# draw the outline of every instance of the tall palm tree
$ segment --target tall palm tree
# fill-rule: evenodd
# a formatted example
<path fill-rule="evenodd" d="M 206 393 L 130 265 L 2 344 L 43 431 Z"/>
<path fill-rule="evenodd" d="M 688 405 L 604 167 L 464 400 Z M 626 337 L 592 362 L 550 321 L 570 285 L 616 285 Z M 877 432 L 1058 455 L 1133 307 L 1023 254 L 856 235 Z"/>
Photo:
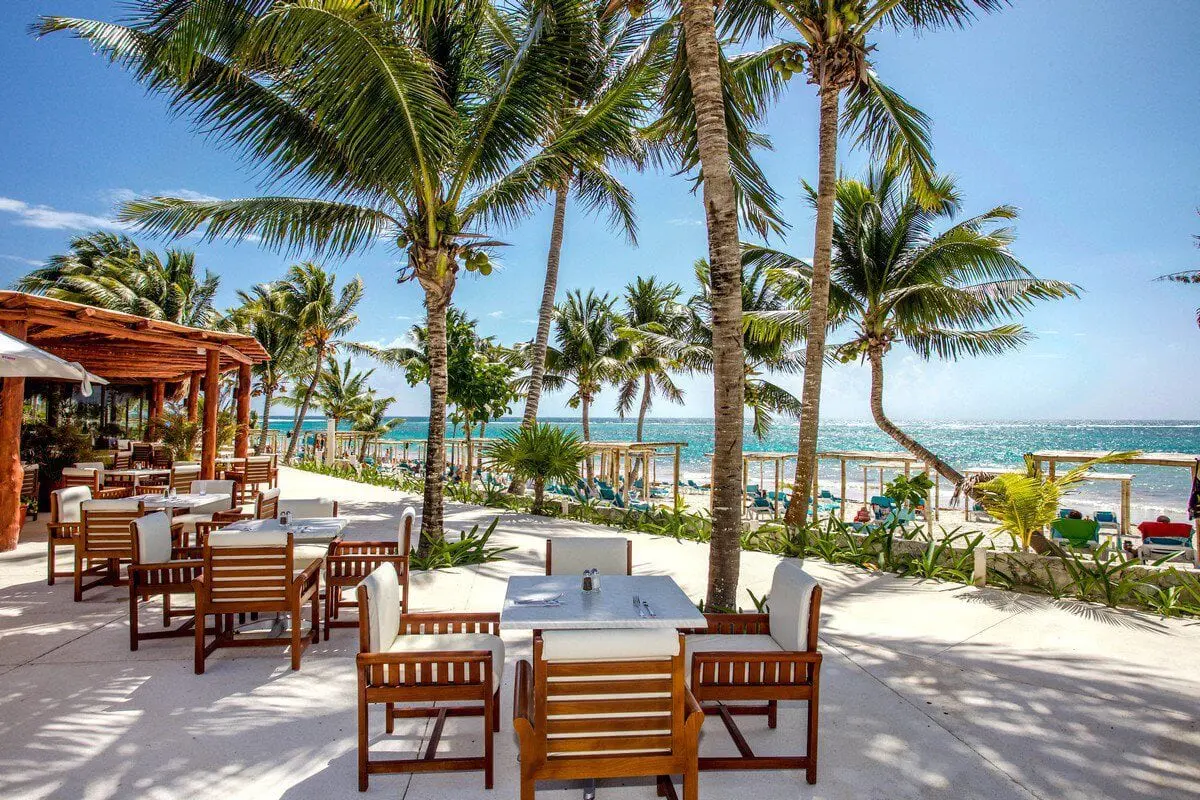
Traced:
<path fill-rule="evenodd" d="M 567 37 L 552 35 L 559 20 L 572 17 L 571 0 L 553 0 L 517 9 L 536 21 L 519 27 L 526 36 L 515 48 L 504 43 L 490 0 L 435 0 L 419 3 L 307 0 L 301 4 L 220 0 L 182 5 L 176 0 L 138 0 L 139 16 L 128 25 L 62 18 L 44 19 L 40 32 L 71 30 L 108 56 L 132 67 L 142 82 L 168 95 L 174 107 L 191 112 L 205 130 L 247 154 L 270 183 L 309 190 L 307 194 L 218 201 L 157 197 L 126 204 L 120 217 L 150 232 L 179 237 L 203 227 L 207 238 L 256 236 L 267 248 L 350 255 L 387 240 L 408 256 L 399 279 L 417 281 L 423 289 L 430 337 L 430 417 L 420 552 L 443 535 L 443 485 L 446 390 L 445 319 L 461 265 L 486 274 L 488 250 L 495 245 L 482 231 L 521 216 L 545 190 L 544 172 L 527 168 L 547 130 Z"/>
<path fill-rule="evenodd" d="M 548 348 L 546 381 L 547 387 L 574 386 L 574 391 L 568 401 L 572 408 L 580 408 L 583 441 L 591 441 L 590 408 L 597 394 L 606 386 L 617 382 L 626 375 L 631 348 L 628 341 L 617 336 L 619 319 L 615 309 L 616 299 L 607 294 L 598 295 L 591 289 L 586 294 L 576 290 L 567 295 L 565 302 L 556 309 L 555 322 L 556 347 Z M 587 465 L 588 481 L 593 479 L 590 459 Z"/>
<path fill-rule="evenodd" d="M 1006 224 L 1018 215 L 1011 206 L 999 206 L 959 222 L 952 222 L 961 209 L 961 198 L 951 178 L 934 176 L 927 187 L 940 201 L 931 207 L 895 169 L 882 168 L 870 171 L 864 181 L 842 179 L 837 183 L 830 297 L 830 329 L 851 328 L 851 339 L 832 348 L 836 358 L 844 363 L 864 358 L 871 366 L 870 408 L 878 427 L 956 486 L 964 476 L 893 423 L 883 410 L 884 356 L 897 344 L 903 344 L 923 359 L 995 355 L 1024 345 L 1031 336 L 1022 325 L 1008 321 L 1038 301 L 1077 296 L 1077 288 L 1068 283 L 1037 277 L 1009 251 L 1015 235 Z M 767 268 L 786 282 L 789 296 L 796 300 L 800 309 L 767 315 L 772 325 L 804 327 L 811 303 L 814 269 L 799 259 L 769 248 L 753 247 L 747 249 L 746 260 L 757 268 Z M 818 202 L 816 191 L 810 191 L 810 201 Z"/>
<path fill-rule="evenodd" d="M 556 95 L 555 116 L 546 137 L 552 142 L 541 159 L 547 172 L 547 190 L 555 198 L 544 285 L 533 343 L 528 355 L 530 371 L 522 423 L 525 427 L 536 423 L 550 331 L 552 325 L 568 201 L 573 191 L 587 211 L 608 211 L 610 226 L 622 229 L 630 243 L 636 243 L 636 222 L 631 193 L 610 170 L 611 165 L 640 168 L 648 157 L 641 129 L 650 122 L 668 64 L 670 27 L 646 17 L 640 19 L 609 12 L 609 0 L 583 2 L 574 32 L 575 46 L 564 52 L 562 83 Z M 580 136 L 572 122 L 580 116 L 590 119 L 589 136 Z"/>
<path fill-rule="evenodd" d="M 625 311 L 618 333 L 631 344 L 626 376 L 619 385 L 618 410 L 622 418 L 631 410 L 636 399 L 640 393 L 636 430 L 636 441 L 643 441 L 644 424 L 656 392 L 672 402 L 682 404 L 684 395 L 672 378 L 672 372 L 679 369 L 682 348 L 674 344 L 685 337 L 690 318 L 679 299 L 683 290 L 675 283 L 663 283 L 653 277 L 647 278 L 639 277 L 625 287 Z"/>
<path fill-rule="evenodd" d="M 270 356 L 269 360 L 251 366 L 255 383 L 254 392 L 263 397 L 262 425 L 258 446 L 260 453 L 266 446 L 272 405 L 277 394 L 285 388 L 288 377 L 299 368 L 302 359 L 298 327 L 286 312 L 284 295 L 275 284 L 261 283 L 248 291 L 238 290 L 240 305 L 229 314 L 230 325 L 239 331 L 254 336 Z"/>
<path fill-rule="evenodd" d="M 143 249 L 127 236 L 105 232 L 94 233 L 71 240 L 69 253 L 52 256 L 44 267 L 36 269 L 15 283 L 17 290 L 195 327 L 207 327 L 214 323 L 218 316 L 213 304 L 220 278 L 206 270 L 203 277 L 197 276 L 194 253 L 178 250 L 168 250 L 165 261 L 155 252 Z"/>
<path fill-rule="evenodd" d="M 862 143 L 893 166 L 905 168 L 921 201 L 935 202 L 928 189 L 934 167 L 930 147 L 927 117 L 877 78 L 870 67 L 871 37 L 883 27 L 918 29 L 967 24 L 979 10 L 992 11 L 1007 5 L 1007 0 L 730 0 L 724 20 L 732 35 L 785 39 L 777 50 L 776 67 L 786 79 L 794 72 L 804 72 L 819 96 L 818 176 L 812 290 L 809 312 L 796 476 L 787 521 L 795 524 L 803 518 L 815 476 L 820 394 L 826 342 L 838 143 L 842 93 L 850 93 L 842 124 Z"/>
<path fill-rule="evenodd" d="M 326 455 L 327 463 L 332 463 L 336 456 L 336 431 L 340 422 L 348 419 L 353 420 L 359 418 L 369 407 L 371 391 L 366 383 L 375 370 L 359 371 L 354 370 L 350 358 L 345 359 L 339 366 L 338 360 L 331 355 L 327 357 L 327 368 L 321 373 L 320 384 L 312 398 L 322 410 L 327 420 L 327 432 Z"/>
<path fill-rule="evenodd" d="M 311 355 L 312 370 L 300 401 L 284 461 L 290 461 L 298 444 L 303 423 L 323 374 L 327 359 L 342 346 L 357 349 L 343 338 L 359 323 L 355 310 L 363 295 L 363 282 L 357 276 L 338 289 L 336 275 L 309 261 L 291 266 L 285 277 L 277 285 L 281 310 L 276 317 L 282 324 L 292 326 L 301 347 Z"/>
<path fill-rule="evenodd" d="M 794 326 L 773 321 L 772 317 L 787 307 L 780 283 L 763 267 L 751 265 L 743 270 L 742 289 L 744 365 L 743 369 L 744 405 L 752 414 L 752 432 L 760 441 L 768 434 L 776 416 L 782 414 L 795 417 L 800 413 L 800 401 L 786 389 L 766 376 L 770 374 L 796 374 L 802 371 L 803 357 L 799 347 L 802 332 Z M 687 345 L 681 350 L 681 361 L 695 372 L 712 372 L 712 289 L 709 266 L 703 259 L 694 265 L 698 289 L 688 301 L 690 320 Z"/>

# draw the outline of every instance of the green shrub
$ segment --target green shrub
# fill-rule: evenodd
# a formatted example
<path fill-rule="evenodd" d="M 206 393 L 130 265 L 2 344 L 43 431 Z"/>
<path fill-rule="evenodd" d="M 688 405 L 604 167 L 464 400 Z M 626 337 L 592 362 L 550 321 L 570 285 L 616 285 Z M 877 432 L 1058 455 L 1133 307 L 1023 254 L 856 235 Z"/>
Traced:
<path fill-rule="evenodd" d="M 410 554 L 410 565 L 415 570 L 436 570 L 475 565 L 504 560 L 504 554 L 515 550 L 516 546 L 500 547 L 489 547 L 488 543 L 500 519 L 496 516 L 482 534 L 479 533 L 479 524 L 474 525 L 469 531 L 461 531 L 457 540 L 445 537 L 431 541 L 427 554 L 421 555 L 415 548 Z"/>

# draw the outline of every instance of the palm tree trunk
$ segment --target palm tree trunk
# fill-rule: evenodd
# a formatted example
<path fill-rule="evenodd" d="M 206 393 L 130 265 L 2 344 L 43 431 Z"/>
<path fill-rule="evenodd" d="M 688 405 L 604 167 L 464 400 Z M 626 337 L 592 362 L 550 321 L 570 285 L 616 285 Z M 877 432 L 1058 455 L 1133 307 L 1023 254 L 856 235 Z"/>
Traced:
<path fill-rule="evenodd" d="M 590 432 L 590 424 L 589 415 L 591 399 L 589 395 L 580 394 L 581 408 L 581 423 L 583 439 L 586 443 L 591 441 Z M 594 469 L 590 455 L 586 462 L 586 480 L 589 487 L 594 486 Z"/>
<path fill-rule="evenodd" d="M 532 510 L 534 514 L 541 514 L 543 507 L 544 501 L 545 477 L 534 477 L 534 494 Z"/>
<path fill-rule="evenodd" d="M 569 179 L 555 190 L 555 204 L 542 299 L 539 309 L 537 326 L 531 354 L 531 369 L 521 427 L 528 427 L 536 423 L 545 369 L 546 355 L 550 330 L 552 324 L 569 189 Z M 524 494 L 524 482 L 514 477 L 509 486 L 509 493 Z"/>
<path fill-rule="evenodd" d="M 265 451 L 270 421 L 270 411 L 273 399 L 274 389 L 270 387 L 264 388 L 264 400 L 262 416 L 262 429 L 260 433 L 258 448 L 259 455 Z"/>
<path fill-rule="evenodd" d="M 793 492 L 785 519 L 789 525 L 800 525 L 807 519 L 817 465 L 816 458 L 819 424 L 819 409 L 827 324 L 836 183 L 839 99 L 840 89 L 836 85 L 824 84 L 820 91 L 819 150 L 819 167 L 814 257 L 808 317 L 806 356 L 798 439 L 798 457 Z"/>
<path fill-rule="evenodd" d="M 444 486 L 446 403 L 448 386 L 447 363 L 447 309 L 449 301 L 448 293 L 426 289 L 427 325 L 428 338 L 427 343 L 429 364 L 430 414 L 427 440 L 421 534 L 417 551 L 423 555 L 427 554 L 432 542 L 443 538 L 443 490 Z"/>
<path fill-rule="evenodd" d="M 731 172 L 720 66 L 712 0 L 683 0 L 682 13 L 689 76 L 697 118 L 698 147 L 703 175 L 703 197 L 707 227 L 711 276 L 714 385 L 714 420 L 713 528 L 710 545 L 707 596 L 709 606 L 735 609 L 740 568 L 742 459 L 744 414 L 744 361 L 742 323 L 741 271 L 736 197 Z"/>
<path fill-rule="evenodd" d="M 882 348 L 877 346 L 868 348 L 868 355 L 871 366 L 871 379 L 870 406 L 874 420 L 880 429 L 890 436 L 909 452 L 927 464 L 932 465 L 939 475 L 957 486 L 963 481 L 963 476 L 944 461 L 896 426 L 885 414 L 883 406 L 883 355 Z"/>
<path fill-rule="evenodd" d="M 559 266 L 562 247 L 569 188 L 569 179 L 555 190 L 555 204 L 542 298 L 539 310 L 537 327 L 531 355 L 531 371 L 522 423 L 523 428 L 536 423 L 545 368 L 547 345 L 553 317 Z"/>
<path fill-rule="evenodd" d="M 325 349 L 322 345 L 316 353 L 316 364 L 311 381 L 307 387 L 300 407 L 297 412 L 293 427 L 292 435 L 284 459 L 285 464 L 290 462 L 300 437 L 301 430 L 305 417 L 310 406 L 311 400 L 321 376 L 325 357 Z"/>
<path fill-rule="evenodd" d="M 643 376 L 643 389 L 636 430 L 636 441 L 641 442 L 644 438 L 644 424 L 650 405 L 653 390 L 651 377 L 648 373 Z M 634 465 L 633 476 L 635 479 L 639 477 L 639 472 L 645 460 L 639 457 Z"/>

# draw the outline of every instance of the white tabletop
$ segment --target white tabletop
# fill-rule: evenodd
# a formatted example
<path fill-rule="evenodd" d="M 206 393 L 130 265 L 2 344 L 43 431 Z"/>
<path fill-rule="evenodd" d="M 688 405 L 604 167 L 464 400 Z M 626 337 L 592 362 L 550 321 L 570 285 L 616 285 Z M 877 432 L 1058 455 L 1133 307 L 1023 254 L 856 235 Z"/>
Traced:
<path fill-rule="evenodd" d="M 259 519 L 239 521 L 219 529 L 209 535 L 216 535 L 227 532 L 268 531 L 284 532 L 289 530 L 293 535 L 293 542 L 327 543 L 338 537 L 349 523 L 345 518 L 323 517 L 321 518 L 294 518 L 289 526 L 285 527 L 276 519 Z"/>
<path fill-rule="evenodd" d="M 153 468 L 134 468 L 132 469 L 110 469 L 105 471 L 106 477 L 116 476 L 123 477 L 141 477 L 170 476 L 171 469 Z"/>
<path fill-rule="evenodd" d="M 509 578 L 500 623 L 500 629 L 527 630 L 639 628 L 704 628 L 708 623 L 692 601 L 672 579 L 666 576 L 622 576 L 606 575 L 601 577 L 601 590 L 584 593 L 581 588 L 581 576 L 515 576 Z M 635 609 L 632 600 L 634 593 L 649 605 L 654 615 Z M 561 595 L 557 605 L 537 605 L 518 601 L 552 598 Z"/>
<path fill-rule="evenodd" d="M 231 508 L 232 495 L 225 493 L 210 493 L 206 494 L 192 493 L 181 493 L 170 497 L 160 494 L 139 495 L 134 498 L 142 501 L 147 508 L 191 509 L 198 513 L 207 513 L 212 511 L 227 510 Z"/>

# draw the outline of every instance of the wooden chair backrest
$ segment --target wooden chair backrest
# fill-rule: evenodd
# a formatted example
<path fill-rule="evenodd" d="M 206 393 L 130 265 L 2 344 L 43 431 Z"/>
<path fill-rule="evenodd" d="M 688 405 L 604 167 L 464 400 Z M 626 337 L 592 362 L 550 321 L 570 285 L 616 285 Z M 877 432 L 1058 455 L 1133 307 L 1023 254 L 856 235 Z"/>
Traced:
<path fill-rule="evenodd" d="M 200 471 L 200 467 L 188 466 L 181 466 L 177 467 L 172 467 L 170 478 L 170 485 L 176 492 L 183 493 L 189 493 L 194 481 L 199 479 Z"/>
<path fill-rule="evenodd" d="M 121 450 L 114 453 L 113 466 L 113 470 L 123 470 L 130 469 L 132 464 L 132 452 L 127 450 Z"/>
<path fill-rule="evenodd" d="M 289 591 L 294 575 L 293 556 L 294 552 L 292 533 L 287 533 L 285 543 L 273 544 L 220 545 L 234 538 L 254 541 L 256 535 L 224 534 L 219 537 L 210 536 L 204 547 L 204 583 L 205 609 L 207 613 L 232 613 L 242 611 L 285 611 L 289 609 Z"/>
<path fill-rule="evenodd" d="M 255 505 L 255 519 L 272 519 L 278 517 L 279 492 L 276 488 L 258 493 Z"/>
<path fill-rule="evenodd" d="M 153 461 L 153 448 L 150 443 L 136 442 L 132 444 L 130 455 L 131 461 L 148 465 Z"/>
<path fill-rule="evenodd" d="M 154 446 L 152 450 L 151 463 L 152 467 L 158 469 L 166 469 L 171 468 L 174 460 L 173 452 L 167 447 Z"/>
<path fill-rule="evenodd" d="M 247 458 L 244 467 L 244 482 L 247 484 L 269 483 L 271 479 L 272 458 L 267 456 L 253 456 Z"/>
<path fill-rule="evenodd" d="M 100 488 L 100 474 L 98 470 L 94 469 L 70 468 L 64 468 L 62 475 L 62 480 L 63 488 L 67 488 L 75 486 L 87 486 L 94 494 L 99 492 Z"/>
<path fill-rule="evenodd" d="M 623 537 L 578 537 L 558 539 L 557 549 L 553 539 L 546 539 L 545 575 L 581 575 L 584 569 L 599 568 L 601 575 L 632 575 L 632 541 Z"/>
<path fill-rule="evenodd" d="M 80 503 L 92 499 L 92 492 L 90 487 L 85 487 L 88 492 L 83 492 L 76 487 L 66 487 L 50 492 L 50 523 L 60 524 L 64 522 L 79 523 L 81 520 Z M 71 514 L 64 514 L 64 501 L 71 507 Z M 65 519 L 68 515 L 71 519 Z"/>
<path fill-rule="evenodd" d="M 91 557 L 106 557 L 118 559 L 131 559 L 133 543 L 130 528 L 131 522 L 144 514 L 144 507 L 141 502 L 125 501 L 109 501 L 113 504 L 90 508 L 85 504 L 81 511 L 80 547 Z M 105 501 L 90 501 L 93 503 Z"/>
<path fill-rule="evenodd" d="M 549 758 L 560 764 L 569 760 L 586 761 L 605 757 L 625 760 L 656 759 L 677 754 L 682 746 L 685 705 L 684 650 L 682 636 L 676 657 L 651 659 L 546 661 L 543 655 L 543 641 L 540 635 L 534 639 L 534 729 L 538 732 L 536 761 L 541 762 Z"/>
<path fill-rule="evenodd" d="M 20 493 L 20 498 L 32 498 L 37 494 L 38 472 L 38 464 L 29 464 L 23 466 L 22 482 Z"/>

